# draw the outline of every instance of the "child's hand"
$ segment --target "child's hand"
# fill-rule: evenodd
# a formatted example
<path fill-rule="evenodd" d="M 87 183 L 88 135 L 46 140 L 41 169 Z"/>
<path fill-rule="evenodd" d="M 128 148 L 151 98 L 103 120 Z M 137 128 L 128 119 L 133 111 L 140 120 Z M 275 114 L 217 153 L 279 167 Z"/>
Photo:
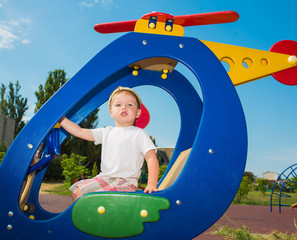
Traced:
<path fill-rule="evenodd" d="M 145 189 L 144 192 L 145 193 L 149 192 L 147 193 L 151 194 L 153 191 L 157 192 L 158 191 L 157 186 L 157 185 L 152 184 L 148 184 Z"/>

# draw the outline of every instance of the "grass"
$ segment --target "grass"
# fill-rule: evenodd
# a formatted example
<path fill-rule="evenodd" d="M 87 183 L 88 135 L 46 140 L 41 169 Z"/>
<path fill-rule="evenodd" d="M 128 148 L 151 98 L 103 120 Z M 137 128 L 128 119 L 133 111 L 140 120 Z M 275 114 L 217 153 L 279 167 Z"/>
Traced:
<path fill-rule="evenodd" d="M 70 196 L 70 192 L 68 188 L 66 188 L 64 184 L 59 182 L 43 182 L 40 189 L 40 193 L 47 194 L 65 195 Z"/>
<path fill-rule="evenodd" d="M 244 199 L 239 203 L 242 205 L 253 205 L 266 206 L 270 206 L 270 200 L 271 194 L 270 192 L 266 192 L 264 195 L 259 191 L 253 191 L 249 193 L 246 199 Z M 285 193 L 291 197 L 283 198 L 281 199 L 282 203 L 281 201 L 282 204 L 291 205 L 296 203 L 297 201 L 297 193 Z M 274 195 L 273 198 L 273 203 L 278 204 L 279 202 L 279 197 L 278 195 Z"/>
<path fill-rule="evenodd" d="M 214 225 L 215 230 L 211 232 L 211 234 L 216 235 L 224 236 L 225 238 L 223 239 L 236 240 L 287 240 L 297 240 L 297 235 L 295 234 L 290 234 L 274 231 L 268 234 L 251 233 L 249 229 L 245 226 L 244 225 L 240 228 L 232 228 L 228 226 L 222 226 Z"/>

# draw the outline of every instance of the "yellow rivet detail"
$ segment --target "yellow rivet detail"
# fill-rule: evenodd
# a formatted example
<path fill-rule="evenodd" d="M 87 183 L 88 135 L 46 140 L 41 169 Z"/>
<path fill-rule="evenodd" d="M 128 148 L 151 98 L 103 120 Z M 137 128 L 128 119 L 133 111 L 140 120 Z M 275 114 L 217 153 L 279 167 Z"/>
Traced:
<path fill-rule="evenodd" d="M 140 214 L 142 218 L 143 217 L 144 218 L 148 216 L 148 214 L 147 210 L 141 210 Z"/>
<path fill-rule="evenodd" d="M 137 70 L 140 68 L 138 65 L 134 65 L 133 67 L 136 71 Z"/>
<path fill-rule="evenodd" d="M 137 76 L 138 74 L 138 70 L 133 70 L 132 73 L 133 76 Z"/>
<path fill-rule="evenodd" d="M 170 70 L 164 69 L 163 68 L 163 73 L 167 74 L 169 71 Z"/>
<path fill-rule="evenodd" d="M 165 30 L 169 32 L 172 30 L 172 26 L 170 25 L 166 25 Z"/>
<path fill-rule="evenodd" d="M 29 218 L 33 220 L 35 219 L 34 215 L 30 215 Z"/>
<path fill-rule="evenodd" d="M 297 63 L 297 57 L 293 55 L 294 56 L 290 56 L 288 59 L 288 62 L 292 64 L 292 65 Z"/>
<path fill-rule="evenodd" d="M 150 24 L 149 22 L 149 28 L 154 29 L 156 27 L 155 23 L 151 22 Z"/>
<path fill-rule="evenodd" d="M 150 23 L 150 20 L 144 19 L 140 19 L 138 20 L 137 21 L 134 30 L 136 32 L 148 33 L 153 34 L 159 34 L 175 36 L 183 36 L 184 34 L 184 28 L 180 25 L 176 25 L 172 26 L 172 30 L 168 31 L 166 31 L 166 23 L 164 22 L 159 22 L 157 23 L 155 28 L 151 28 L 149 27 Z"/>
<path fill-rule="evenodd" d="M 28 206 L 26 205 L 24 205 L 23 210 L 26 211 L 28 210 Z"/>
<path fill-rule="evenodd" d="M 98 213 L 103 214 L 105 213 L 105 208 L 103 206 L 99 206 L 101 207 L 98 207 Z"/>
<path fill-rule="evenodd" d="M 167 79 L 167 74 L 163 73 L 161 76 L 162 79 Z"/>

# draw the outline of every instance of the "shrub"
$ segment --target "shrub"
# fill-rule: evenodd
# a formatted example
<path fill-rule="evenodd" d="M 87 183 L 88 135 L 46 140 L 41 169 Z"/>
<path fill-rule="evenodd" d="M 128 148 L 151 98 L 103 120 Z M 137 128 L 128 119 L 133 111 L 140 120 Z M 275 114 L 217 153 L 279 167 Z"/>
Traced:
<path fill-rule="evenodd" d="M 8 149 L 5 143 L 4 142 L 3 140 L 0 144 L 0 152 L 2 152 L 6 153 Z"/>
<path fill-rule="evenodd" d="M 63 173 L 62 173 L 65 178 L 64 184 L 66 187 L 70 187 L 74 182 L 75 179 L 80 178 L 83 173 L 84 173 L 87 175 L 89 175 L 90 174 L 89 169 L 88 169 L 84 166 L 83 165 L 84 162 L 86 162 L 86 157 L 83 157 L 75 154 L 71 154 L 70 158 L 69 156 L 65 154 L 62 156 L 63 158 L 62 162 L 61 160 L 61 165 L 63 169 Z"/>
<path fill-rule="evenodd" d="M 45 173 L 44 179 L 47 180 L 62 180 L 63 178 L 63 174 L 62 176 L 63 170 L 63 168 L 61 166 L 62 157 L 60 156 L 51 160 Z"/>
<path fill-rule="evenodd" d="M 161 179 L 163 175 L 166 170 L 167 166 L 163 165 L 159 167 L 159 175 L 158 180 L 160 180 Z"/>
<path fill-rule="evenodd" d="M 243 199 L 247 198 L 248 194 L 251 190 L 251 180 L 246 176 L 245 175 L 242 179 L 242 181 L 239 188 L 234 200 L 235 203 L 240 203 Z"/>
<path fill-rule="evenodd" d="M 99 171 L 98 173 L 98 168 L 96 162 L 95 162 L 92 169 L 92 177 L 96 177 L 94 176 L 98 175 Z"/>
<path fill-rule="evenodd" d="M 257 178 L 257 181 L 256 190 L 261 191 L 264 196 L 266 191 L 266 190 L 268 186 L 268 182 L 269 183 L 267 179 L 259 178 Z"/>
<path fill-rule="evenodd" d="M 5 155 L 5 152 L 0 152 L 0 165 Z"/>

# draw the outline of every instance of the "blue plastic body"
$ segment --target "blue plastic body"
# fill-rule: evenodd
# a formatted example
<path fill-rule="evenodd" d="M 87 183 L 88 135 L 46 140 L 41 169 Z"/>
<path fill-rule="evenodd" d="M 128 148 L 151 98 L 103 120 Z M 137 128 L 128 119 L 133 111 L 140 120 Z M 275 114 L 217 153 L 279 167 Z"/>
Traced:
<path fill-rule="evenodd" d="M 59 129 L 55 128 L 50 132 L 50 133 L 47 138 L 47 143 L 46 141 L 47 149 L 47 154 L 46 156 L 44 151 L 40 159 L 40 161 L 33 165 L 29 170 L 28 175 L 39 169 L 43 167 L 47 167 L 47 164 L 55 157 L 60 155 L 60 144 L 59 133 Z"/>
<path fill-rule="evenodd" d="M 78 124 L 98 107 L 108 100 L 109 94 L 119 85 L 131 87 L 146 85 L 154 85 L 167 91 L 176 100 L 181 116 L 181 129 L 174 153 L 169 166 L 169 169 L 181 151 L 192 148 L 190 155 L 184 168 L 175 183 L 165 190 L 153 193 L 153 195 L 167 198 L 171 204 L 168 210 L 160 212 L 160 221 L 153 223 L 144 223 L 144 233 L 126 239 L 192 239 L 206 230 L 219 219 L 228 208 L 237 192 L 244 171 L 247 151 L 247 138 L 245 118 L 238 96 L 228 75 L 218 59 L 205 45 L 198 40 L 193 38 L 168 36 L 138 33 L 133 32 L 120 37 L 101 51 L 62 87 L 34 116 L 17 137 L 9 149 L 0 167 L 0 177 L 6 180 L 0 182 L 1 201 L 0 216 L 0 232 L 1 240 L 16 239 L 66 239 L 102 239 L 84 233 L 75 228 L 71 219 L 73 205 L 60 214 L 49 213 L 41 208 L 38 201 L 38 193 L 45 169 L 37 172 L 28 202 L 36 206 L 33 213 L 35 220 L 30 219 L 20 211 L 18 203 L 21 188 L 30 166 L 31 161 L 40 144 L 44 141 L 57 122 L 65 115 Z M 196 77 L 200 84 L 203 96 L 203 105 L 197 93 L 187 79 L 176 71 L 169 73 L 166 80 L 162 79 L 159 72 L 140 70 L 137 77 L 133 76 L 128 65 L 144 59 L 156 57 L 165 57 L 174 59 L 188 67 Z M 67 137 L 67 133 L 60 129 L 60 144 Z M 28 144 L 32 144 L 33 148 L 28 148 Z M 9 224 L 13 229 L 6 229 Z M 12 217 L 8 212 L 14 212 Z M 181 203 L 176 205 L 177 199 Z"/>

